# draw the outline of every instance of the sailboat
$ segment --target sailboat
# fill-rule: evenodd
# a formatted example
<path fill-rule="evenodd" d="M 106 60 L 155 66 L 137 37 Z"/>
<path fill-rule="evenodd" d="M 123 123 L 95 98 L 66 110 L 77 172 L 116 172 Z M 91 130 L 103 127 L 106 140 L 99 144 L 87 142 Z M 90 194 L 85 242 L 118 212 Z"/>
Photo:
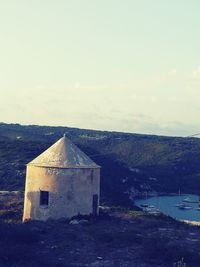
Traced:
<path fill-rule="evenodd" d="M 199 200 L 193 200 L 189 197 L 187 197 L 183 199 L 183 202 L 192 203 L 199 203 Z"/>
<path fill-rule="evenodd" d="M 184 210 L 188 210 L 194 208 L 192 206 L 188 206 L 183 202 L 193 203 L 195 202 L 191 202 L 193 201 L 188 197 L 188 198 L 183 199 L 181 202 L 175 205 L 178 209 Z M 179 187 L 179 194 L 178 192 L 179 196 L 181 196 L 181 191 Z"/>
<path fill-rule="evenodd" d="M 148 203 L 144 203 L 140 205 L 142 208 L 148 208 L 149 206 L 149 204 Z M 148 197 L 148 192 L 146 191 L 145 193 L 146 197 L 146 201 Z"/>
<path fill-rule="evenodd" d="M 197 208 L 195 208 L 195 210 L 200 211 L 200 197 L 199 195 L 199 199 L 198 203 L 199 203 Z"/>
<path fill-rule="evenodd" d="M 178 203 L 174 206 L 177 207 L 178 207 L 178 208 L 182 206 L 183 203 L 181 202 L 179 203 Z M 181 196 L 181 192 L 180 187 L 178 192 L 179 198 Z"/>
<path fill-rule="evenodd" d="M 178 207 L 180 209 L 184 210 L 188 210 L 194 208 L 191 206 L 186 206 L 186 204 L 184 203 L 180 203 Z"/>

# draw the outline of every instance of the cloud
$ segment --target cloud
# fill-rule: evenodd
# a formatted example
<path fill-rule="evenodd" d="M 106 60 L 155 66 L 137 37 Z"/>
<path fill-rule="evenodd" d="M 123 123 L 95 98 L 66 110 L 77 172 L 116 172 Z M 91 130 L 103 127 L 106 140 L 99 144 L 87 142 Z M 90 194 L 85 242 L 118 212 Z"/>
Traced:
<path fill-rule="evenodd" d="M 9 107 L 9 110 L 1 112 L 1 120 L 14 120 L 26 123 L 57 125 L 65 125 L 84 128 L 131 132 L 156 134 L 167 135 L 180 135 L 187 136 L 194 132 L 198 131 L 198 117 L 200 116 L 199 105 L 200 90 L 199 89 L 200 79 L 191 79 L 191 69 L 189 72 L 190 76 L 179 72 L 175 69 L 172 69 L 164 74 L 158 73 L 153 77 L 146 77 L 142 80 L 133 80 L 128 84 L 124 83 L 124 86 L 119 84 L 106 85 L 100 84 L 95 85 L 82 83 L 78 81 L 67 85 L 55 85 L 39 84 L 32 88 L 25 88 L 15 95 L 8 94 L 0 99 L 1 108 Z M 200 67 L 195 71 L 195 75 L 200 77 Z"/>

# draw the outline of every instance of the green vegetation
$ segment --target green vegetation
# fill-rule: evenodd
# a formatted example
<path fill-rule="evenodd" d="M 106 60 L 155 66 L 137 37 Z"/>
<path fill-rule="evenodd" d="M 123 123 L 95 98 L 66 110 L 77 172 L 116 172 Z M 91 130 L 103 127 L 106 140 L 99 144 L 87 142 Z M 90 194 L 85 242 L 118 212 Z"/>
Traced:
<path fill-rule="evenodd" d="M 133 134 L 112 132 L 85 130 L 65 127 L 23 126 L 16 124 L 6 124 L 0 123 L 0 190 L 24 190 L 25 174 L 25 165 L 61 137 L 64 133 L 97 163 L 102 166 L 101 173 L 101 191 L 102 195 L 101 200 L 103 204 L 130 206 L 130 202 L 129 198 L 144 194 L 144 191 L 166 193 L 178 193 L 179 187 L 182 192 L 200 194 L 200 139 L 196 138 L 183 138 Z"/>
<path fill-rule="evenodd" d="M 168 267 L 172 267 L 174 263 L 180 261 L 183 257 L 188 267 L 194 267 L 199 266 L 200 258 L 199 250 L 200 242 L 200 234 L 199 227 L 187 225 L 174 220 L 166 216 L 148 216 L 139 211 L 117 207 L 108 208 L 101 212 L 100 217 L 88 216 L 76 218 L 78 220 L 85 219 L 84 224 L 79 224 L 75 225 L 69 224 L 69 220 L 65 220 L 59 221 L 49 220 L 45 222 L 31 221 L 22 224 L 23 194 L 6 193 L 8 194 L 0 194 L 0 266 L 8 267 L 12 266 L 21 267 L 41 267 L 45 266 L 56 267 L 78 267 L 82 266 L 119 267 L 123 266 L 144 267 L 153 267 L 157 266 Z"/>

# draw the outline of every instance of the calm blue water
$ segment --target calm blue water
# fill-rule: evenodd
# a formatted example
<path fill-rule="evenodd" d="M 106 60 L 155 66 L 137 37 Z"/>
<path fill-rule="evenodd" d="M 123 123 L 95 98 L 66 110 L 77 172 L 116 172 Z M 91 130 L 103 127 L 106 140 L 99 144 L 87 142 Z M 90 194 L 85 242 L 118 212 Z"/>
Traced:
<path fill-rule="evenodd" d="M 184 199 L 187 197 L 190 197 L 190 199 L 197 201 L 199 200 L 199 197 L 195 195 L 183 195 L 181 196 L 163 196 L 153 197 L 146 199 L 140 199 L 135 201 L 135 204 L 140 207 L 142 205 L 140 204 L 148 203 L 149 205 L 153 205 L 157 208 L 163 213 L 177 219 L 195 221 L 200 221 L 200 211 L 194 209 L 198 207 L 198 203 L 188 203 L 184 202 L 187 206 L 191 206 L 194 208 L 190 210 L 181 210 L 177 207 L 175 205 L 179 203 Z"/>

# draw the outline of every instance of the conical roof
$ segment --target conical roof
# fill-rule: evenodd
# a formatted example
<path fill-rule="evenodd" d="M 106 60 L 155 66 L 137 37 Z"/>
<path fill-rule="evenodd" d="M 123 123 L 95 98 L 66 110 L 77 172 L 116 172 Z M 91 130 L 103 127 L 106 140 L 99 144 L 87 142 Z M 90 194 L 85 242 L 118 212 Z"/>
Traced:
<path fill-rule="evenodd" d="M 29 163 L 27 164 L 30 165 L 45 167 L 66 168 L 99 168 L 101 167 L 96 164 L 83 152 L 67 138 L 64 136 L 55 143 L 45 151 Z"/>

